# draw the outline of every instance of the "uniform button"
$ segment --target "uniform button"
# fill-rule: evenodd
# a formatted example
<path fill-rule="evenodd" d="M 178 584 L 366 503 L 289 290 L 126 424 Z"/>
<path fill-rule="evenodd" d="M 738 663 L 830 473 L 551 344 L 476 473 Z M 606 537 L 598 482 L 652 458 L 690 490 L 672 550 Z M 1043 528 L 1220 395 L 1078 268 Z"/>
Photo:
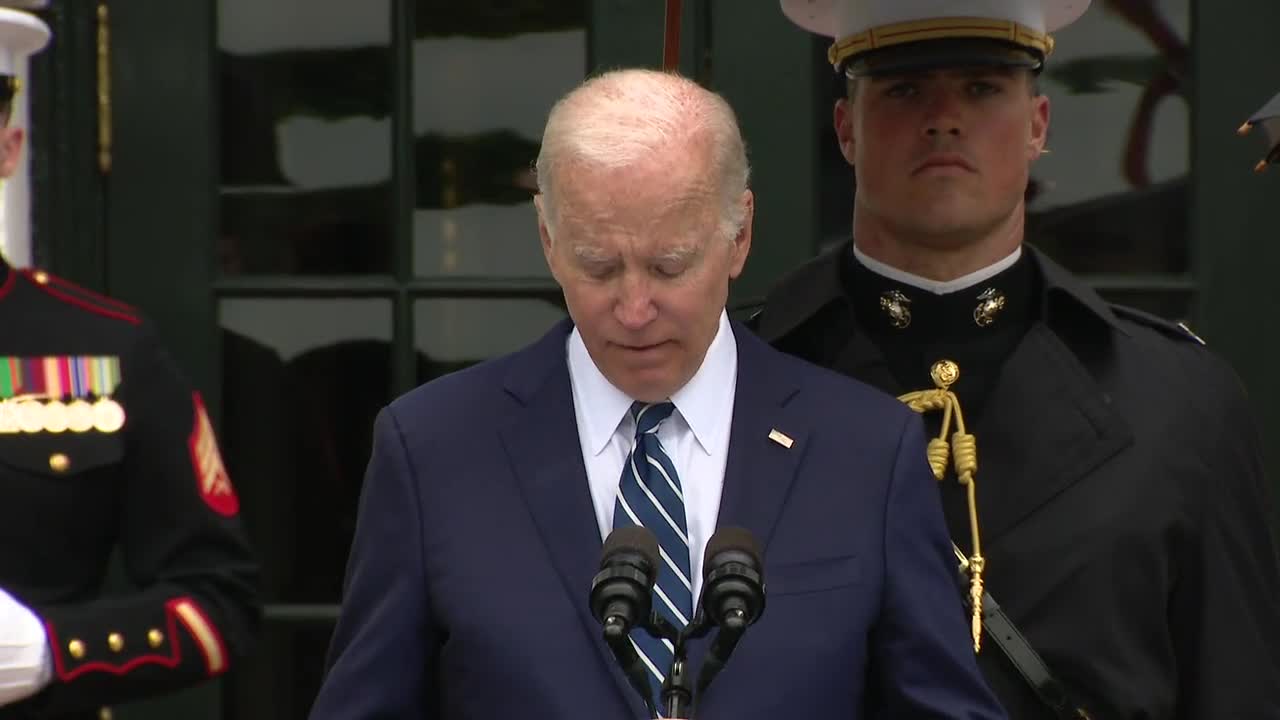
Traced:
<path fill-rule="evenodd" d="M 111 633 L 108 637 L 108 645 L 112 651 L 118 653 L 124 649 L 124 638 L 118 633 Z"/>
<path fill-rule="evenodd" d="M 107 707 L 102 707 L 99 711 L 98 716 L 99 720 L 113 720 L 113 714 L 111 708 Z"/>
<path fill-rule="evenodd" d="M 151 629 L 148 634 L 148 642 L 152 648 L 158 648 L 164 643 L 164 635 L 159 629 Z"/>
<path fill-rule="evenodd" d="M 68 644 L 68 650 L 72 657 L 78 660 L 83 658 L 86 653 L 86 649 L 85 645 L 81 640 L 73 639 Z"/>
<path fill-rule="evenodd" d="M 44 285 L 48 283 L 49 279 L 47 272 L 42 271 L 38 271 L 33 274 L 34 280 L 39 284 Z"/>
<path fill-rule="evenodd" d="M 70 465 L 69 457 L 63 453 L 54 453 L 49 458 L 49 465 L 52 470 L 58 473 L 64 473 L 69 469 Z"/>

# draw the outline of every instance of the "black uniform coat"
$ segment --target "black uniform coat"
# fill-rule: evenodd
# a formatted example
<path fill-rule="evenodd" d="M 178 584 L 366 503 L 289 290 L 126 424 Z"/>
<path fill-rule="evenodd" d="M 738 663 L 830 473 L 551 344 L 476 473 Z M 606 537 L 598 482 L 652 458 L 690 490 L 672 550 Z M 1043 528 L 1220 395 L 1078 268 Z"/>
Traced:
<path fill-rule="evenodd" d="M 124 409 L 125 423 L 118 431 L 25 431 L 0 422 L 0 586 L 33 611 L 45 625 L 53 661 L 53 683 L 36 697 L 0 710 L 0 718 L 99 717 L 101 706 L 157 695 L 219 675 L 247 650 L 259 620 L 257 565 L 239 525 L 237 497 L 227 477 L 202 403 L 161 347 L 153 330 L 132 309 L 43 273 L 15 270 L 0 261 L 0 362 L 63 361 L 68 358 L 118 359 L 119 383 L 109 397 Z M 103 584 L 113 551 L 118 550 L 133 588 L 106 594 Z M 64 388 L 63 402 L 95 399 L 83 380 L 77 388 Z"/>
<path fill-rule="evenodd" d="M 774 346 L 897 394 L 930 387 L 928 364 L 946 355 L 980 384 L 959 391 L 963 407 L 978 407 L 969 424 L 978 444 L 977 493 L 988 589 L 1057 675 L 1097 718 L 1208 720 L 1280 718 L 1280 577 L 1257 433 L 1242 388 L 1233 372 L 1188 331 L 1140 312 L 1107 304 L 1091 289 L 1030 247 L 1007 282 L 1028 284 L 1031 312 L 1021 314 L 1021 329 L 1005 340 L 988 341 L 960 332 L 952 343 L 895 344 L 885 328 L 867 328 L 878 307 L 862 308 L 849 242 L 790 273 L 772 292 L 752 324 Z M 1014 719 L 1048 716 L 989 637 L 979 657 L 985 674 Z M 950 474 L 942 487 L 954 539 L 968 549 L 963 498 Z M 1002 312 L 1020 317 L 1013 298 Z M 901 359 L 891 368 L 885 354 Z"/>

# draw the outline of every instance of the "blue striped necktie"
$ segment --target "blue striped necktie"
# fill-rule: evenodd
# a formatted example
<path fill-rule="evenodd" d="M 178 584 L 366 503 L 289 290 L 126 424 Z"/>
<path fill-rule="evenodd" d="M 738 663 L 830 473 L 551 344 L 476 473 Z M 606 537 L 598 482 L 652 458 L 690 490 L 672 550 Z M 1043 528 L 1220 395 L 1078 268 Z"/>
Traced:
<path fill-rule="evenodd" d="M 613 528 L 641 525 L 649 529 L 658 539 L 662 560 L 653 594 L 653 607 L 678 629 L 683 629 L 691 617 L 692 607 L 690 556 L 685 508 L 681 484 L 675 468 L 657 437 L 657 427 L 673 413 L 673 403 L 644 404 L 637 401 L 629 410 L 636 424 L 635 442 L 622 471 L 613 522 Z M 642 629 L 635 629 L 630 636 L 648 667 L 655 705 L 659 700 L 659 689 L 673 659 L 673 648 L 667 641 L 655 639 Z"/>

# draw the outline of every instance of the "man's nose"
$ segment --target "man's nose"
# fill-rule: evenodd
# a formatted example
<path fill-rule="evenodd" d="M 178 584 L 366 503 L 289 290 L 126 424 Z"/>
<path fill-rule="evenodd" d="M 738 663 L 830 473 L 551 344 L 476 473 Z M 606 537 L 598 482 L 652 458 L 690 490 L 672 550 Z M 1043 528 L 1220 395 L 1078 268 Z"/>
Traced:
<path fill-rule="evenodd" d="M 926 135 L 933 138 L 943 135 L 958 137 L 963 134 L 963 112 L 960 100 L 950 91 L 939 91 L 932 96 L 928 105 L 928 113 L 924 129 Z"/>
<path fill-rule="evenodd" d="M 626 328 L 632 330 L 641 329 L 656 318 L 657 310 L 653 297 L 647 282 L 639 280 L 629 280 L 624 282 L 622 293 L 615 306 L 615 314 L 618 321 Z"/>

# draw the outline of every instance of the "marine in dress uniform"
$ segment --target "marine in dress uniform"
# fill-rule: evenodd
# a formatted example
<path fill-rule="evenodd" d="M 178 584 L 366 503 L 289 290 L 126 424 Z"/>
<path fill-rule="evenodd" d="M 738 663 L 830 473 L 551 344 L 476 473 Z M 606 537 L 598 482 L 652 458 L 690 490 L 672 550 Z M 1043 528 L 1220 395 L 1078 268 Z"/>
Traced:
<path fill-rule="evenodd" d="M 1268 165 L 1280 163 L 1280 94 L 1272 99 L 1242 125 L 1239 131 L 1242 135 L 1249 134 L 1255 127 L 1261 127 L 1265 136 L 1267 152 L 1255 167 L 1256 171 L 1260 172 L 1266 169 Z"/>
<path fill-rule="evenodd" d="M 134 309 L 39 271 L 19 270 L 0 261 L 0 718 L 110 718 L 112 704 L 156 696 L 221 675 L 247 650 L 259 620 L 257 563 L 239 526 L 237 496 L 223 465 L 213 429 L 201 399 L 162 348 L 153 329 Z M 47 42 L 48 29 L 29 13 L 0 7 L 0 62 L 16 49 L 32 52 Z M 115 594 L 103 591 L 110 558 L 117 549 L 132 586 Z"/>
<path fill-rule="evenodd" d="M 946 282 L 929 281 L 859 251 L 856 237 L 788 274 L 772 290 L 752 324 L 774 346 L 897 395 L 925 415 L 936 439 L 930 451 L 956 546 L 963 594 L 975 616 L 975 645 L 984 674 L 1013 718 L 1280 718 L 1280 575 L 1256 427 L 1243 391 L 1233 371 L 1186 328 L 1130 308 L 1111 304 L 1020 237 L 1015 251 L 993 265 Z M 1040 70 L 1053 48 L 1052 32 L 1085 12 L 1083 0 L 781 0 L 784 13 L 803 28 L 834 38 L 829 59 L 850 78 L 915 77 L 935 71 L 998 65 Z"/>

